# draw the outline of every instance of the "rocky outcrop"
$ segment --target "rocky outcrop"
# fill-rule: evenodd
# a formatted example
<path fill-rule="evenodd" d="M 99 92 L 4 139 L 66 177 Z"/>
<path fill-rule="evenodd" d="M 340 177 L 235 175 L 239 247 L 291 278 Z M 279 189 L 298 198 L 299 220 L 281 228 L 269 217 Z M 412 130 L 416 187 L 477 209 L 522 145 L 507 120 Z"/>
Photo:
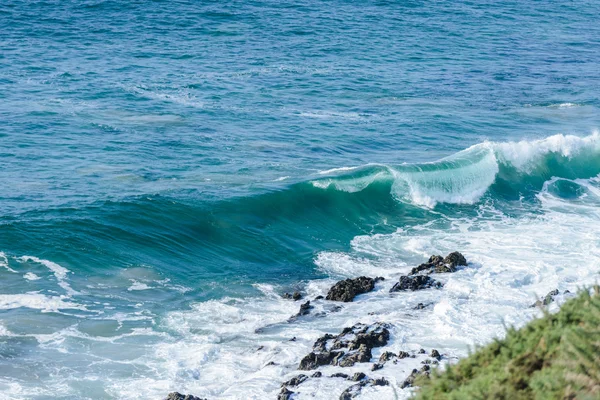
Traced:
<path fill-rule="evenodd" d="M 363 387 L 368 386 L 386 386 L 390 383 L 384 378 L 379 378 L 377 379 L 364 379 L 360 381 L 360 382 L 349 387 L 340 395 L 340 400 L 349 400 L 356 397 L 360 394 Z"/>
<path fill-rule="evenodd" d="M 371 350 L 375 347 L 380 347 L 386 345 L 390 336 L 389 328 L 386 324 L 377 323 L 372 325 L 358 324 L 352 327 L 346 328 L 337 336 L 327 334 L 317 340 L 313 346 L 313 351 L 302 359 L 299 366 L 299 370 L 308 370 L 315 369 L 323 365 L 337 365 L 343 367 L 348 367 L 358 363 L 369 362 L 372 357 Z"/>
<path fill-rule="evenodd" d="M 294 392 L 293 392 L 286 388 L 288 387 L 283 387 L 278 395 L 277 400 L 289 400 L 291 399 Z"/>
<path fill-rule="evenodd" d="M 336 283 L 329 291 L 326 297 L 327 300 L 350 302 L 358 295 L 372 291 L 376 282 L 385 279 L 380 277 L 374 279 L 368 277 L 363 276 L 353 279 L 347 279 Z"/>
<path fill-rule="evenodd" d="M 444 258 L 438 255 L 432 255 L 427 262 L 416 267 L 411 270 L 410 275 L 417 274 L 423 272 L 427 274 L 436 273 L 451 273 L 456 271 L 458 266 L 467 266 L 467 259 L 459 252 L 452 252 Z"/>
<path fill-rule="evenodd" d="M 177 392 L 171 392 L 173 393 L 169 393 L 165 400 L 206 400 L 190 394 L 184 395 Z"/>
<path fill-rule="evenodd" d="M 412 291 L 420 290 L 428 288 L 440 288 L 444 285 L 428 276 L 417 275 L 415 276 L 401 276 L 398 282 L 390 289 L 390 292 L 407 291 L 409 290 Z"/>
<path fill-rule="evenodd" d="M 308 376 L 304 375 L 305 374 L 301 374 L 293 378 L 288 381 L 284 382 L 281 386 L 283 387 L 290 386 L 297 386 L 302 383 L 308 379 Z"/>

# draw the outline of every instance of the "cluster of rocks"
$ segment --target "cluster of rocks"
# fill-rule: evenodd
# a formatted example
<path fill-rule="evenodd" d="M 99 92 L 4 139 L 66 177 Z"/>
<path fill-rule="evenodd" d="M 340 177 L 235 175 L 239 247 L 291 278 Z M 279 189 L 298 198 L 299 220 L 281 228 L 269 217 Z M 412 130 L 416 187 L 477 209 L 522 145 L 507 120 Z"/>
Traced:
<path fill-rule="evenodd" d="M 434 273 L 449 273 L 456 272 L 458 267 L 467 265 L 466 259 L 460 252 L 452 252 L 444 258 L 438 255 L 431 256 L 428 261 L 412 269 L 409 275 L 400 277 L 398 282 L 390 289 L 390 292 L 407 291 L 413 291 L 431 288 L 439 288 L 444 287 L 442 283 L 435 280 L 427 275 Z"/>
<path fill-rule="evenodd" d="M 385 346 L 389 340 L 390 334 L 388 324 L 377 323 L 372 325 L 357 324 L 352 327 L 346 328 L 337 336 L 327 334 L 317 339 L 313 346 L 313 351 L 304 357 L 300 363 L 298 369 L 303 370 L 311 370 L 323 365 L 336 365 L 342 367 L 349 367 L 358 362 L 369 362 L 372 356 L 371 350 L 375 347 Z"/>
<path fill-rule="evenodd" d="M 373 348 L 386 346 L 390 338 L 390 325 L 381 322 L 370 325 L 359 324 L 343 329 L 339 335 L 326 334 L 315 341 L 312 351 L 299 362 L 298 370 L 309 371 L 325 365 L 344 367 L 350 367 L 358 363 L 366 363 L 371 361 Z M 466 266 L 467 262 L 464 256 L 456 251 L 443 258 L 438 255 L 431 256 L 428 261 L 412 269 L 409 275 L 401 276 L 389 292 L 413 291 L 431 288 L 441 288 L 443 284 L 430 277 L 434 273 L 449 273 L 456 272 L 459 266 Z M 374 291 L 376 282 L 383 281 L 383 277 L 373 278 L 362 276 L 357 278 L 341 280 L 331 287 L 324 299 L 331 301 L 352 302 L 358 295 Z M 347 400 L 358 396 L 365 386 L 384 386 L 390 383 L 384 378 L 371 379 L 361 372 L 351 375 L 340 372 L 329 377 L 346 379 L 355 383 L 347 388 L 340 396 L 340 400 Z M 320 378 L 323 374 L 317 370 L 310 377 L 306 374 L 300 374 L 282 384 L 277 400 L 290 400 L 295 393 L 289 388 L 294 388 L 311 378 Z M 411 386 L 418 376 L 429 374 L 431 364 L 437 364 L 441 357 L 437 350 L 431 350 L 430 359 L 423 361 L 423 366 L 420 370 L 414 369 L 402 384 L 402 388 Z M 387 361 L 397 363 L 400 359 L 417 356 L 403 351 L 396 353 L 384 351 L 378 361 L 372 365 L 371 370 L 376 371 L 383 368 Z M 298 318 L 309 314 L 314 307 L 309 300 L 301 304 L 299 311 L 287 321 L 292 322 Z M 183 395 L 173 391 L 165 400 L 205 400 L 191 395 Z M 300 292 L 282 294 L 283 298 L 297 301 L 303 298 Z M 419 303 L 414 309 L 423 309 L 430 305 Z M 338 311 L 342 306 L 337 306 L 330 311 Z M 313 300 L 323 300 L 324 296 L 318 296 Z M 544 299 L 544 304 L 551 302 L 554 294 L 550 300 Z M 418 353 L 425 354 L 425 349 Z M 257 328 L 257 333 L 263 331 Z"/>

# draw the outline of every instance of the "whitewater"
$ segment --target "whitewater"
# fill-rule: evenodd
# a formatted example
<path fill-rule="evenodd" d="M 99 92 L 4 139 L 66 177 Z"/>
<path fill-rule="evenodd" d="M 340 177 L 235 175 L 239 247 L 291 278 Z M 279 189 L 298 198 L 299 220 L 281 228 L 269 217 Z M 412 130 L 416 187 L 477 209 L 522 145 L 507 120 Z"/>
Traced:
<path fill-rule="evenodd" d="M 337 399 L 353 382 L 331 374 L 363 372 L 371 379 L 386 378 L 390 386 L 364 386 L 358 399 L 409 398 L 415 388 L 401 388 L 413 368 L 420 369 L 434 348 L 441 353 L 442 367 L 533 319 L 542 312 L 531 305 L 556 289 L 560 291 L 549 308 L 552 313 L 579 289 L 597 282 L 599 274 L 600 146 L 600 31 L 598 2 L 458 2 L 301 0 L 293 3 L 270 0 L 220 2 L 95 0 L 35 1 L 0 2 L 0 379 L 0 400 L 109 399 L 163 399 L 172 391 L 210 399 L 277 399 L 283 383 L 304 372 L 310 378 L 291 389 L 297 399 Z M 299 364 L 319 338 L 359 323 L 389 323 L 390 343 L 372 350 L 372 359 L 349 367 L 321 366 L 315 371 L 298 371 Z M 390 294 L 394 282 L 433 255 L 446 255 L 458 250 L 469 262 L 451 274 L 434 274 L 444 287 Z M 337 281 L 364 275 L 376 279 L 374 290 L 343 303 L 321 299 Z M 388 361 L 383 369 L 370 370 L 385 351 L 404 351 L 416 356 Z M 304 297 L 297 302 L 283 295 L 296 292 Z M 313 308 L 296 317 L 307 300 Z"/>
<path fill-rule="evenodd" d="M 313 185 L 317 190 L 355 192 L 386 183 L 391 197 L 406 207 L 417 207 L 431 213 L 431 220 L 385 234 L 363 234 L 353 237 L 348 251 L 319 251 L 312 261 L 325 278 L 299 281 L 291 285 L 311 299 L 324 294 L 338 279 L 363 275 L 386 277 L 373 291 L 341 306 L 322 300 L 312 302 L 316 309 L 309 315 L 290 322 L 300 304 L 280 297 L 291 286 L 266 283 L 253 284 L 259 294 L 248 297 L 229 297 L 192 303 L 189 308 L 157 315 L 132 302 L 115 310 L 122 299 L 92 289 L 118 287 L 130 292 L 170 291 L 184 293 L 192 288 L 174 285 L 143 270 L 127 270 L 112 280 L 71 283 L 76 274 L 51 261 L 27 255 L 2 254 L 3 282 L 46 280 L 56 288 L 0 295 L 0 310 L 30 309 L 73 317 L 48 332 L 31 332 L 27 320 L 4 320 L 0 329 L 4 343 L 32 346 L 36 352 L 19 354 L 20 362 L 9 367 L 3 360 L 2 398 L 36 398 L 51 391 L 55 397 L 80 396 L 85 392 L 96 398 L 107 396 L 124 399 L 158 398 L 173 390 L 219 399 L 276 397 L 282 382 L 296 375 L 299 360 L 309 352 L 316 337 L 359 323 L 385 322 L 392 324 L 392 341 L 384 349 L 396 352 L 435 348 L 444 356 L 444 362 L 454 362 L 476 347 L 502 336 L 508 326 L 519 327 L 541 313 L 530 305 L 556 287 L 561 292 L 551 310 L 580 288 L 597 282 L 600 269 L 599 231 L 600 177 L 600 139 L 597 133 L 582 137 L 558 135 L 530 142 L 485 142 L 435 162 L 415 165 L 344 167 L 301 185 Z M 470 264 L 450 276 L 440 276 L 444 289 L 389 294 L 393 281 L 433 254 L 446 254 L 456 249 L 464 253 Z M 363 389 L 362 398 L 408 398 L 413 388 L 401 389 L 402 382 L 422 360 L 409 358 L 381 371 L 371 372 L 369 363 L 348 368 L 347 374 L 364 371 L 369 377 L 385 377 L 392 385 Z M 327 378 L 336 368 L 322 367 L 323 378 L 310 380 L 298 387 L 298 398 L 336 398 L 350 384 L 342 378 Z M 41 379 L 23 383 L 23 368 L 34 372 Z M 507 186 L 522 186 L 518 200 L 502 200 L 513 195 Z M 458 212 L 438 207 L 466 203 L 470 207 Z M 383 348 L 373 351 L 376 360 Z M 426 308 L 414 310 L 420 302 Z"/>

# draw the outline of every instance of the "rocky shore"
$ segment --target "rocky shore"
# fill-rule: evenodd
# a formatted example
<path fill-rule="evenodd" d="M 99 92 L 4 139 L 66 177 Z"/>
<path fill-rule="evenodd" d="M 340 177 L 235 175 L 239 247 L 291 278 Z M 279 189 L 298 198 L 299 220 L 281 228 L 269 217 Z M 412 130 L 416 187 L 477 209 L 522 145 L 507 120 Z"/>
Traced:
<path fill-rule="evenodd" d="M 295 390 L 310 380 L 323 378 L 324 374 L 319 369 L 326 366 L 338 369 L 330 377 L 348 380 L 348 386 L 338 398 L 345 400 L 357 397 L 365 387 L 386 386 L 390 383 L 380 374 L 389 365 L 393 365 L 406 358 L 412 358 L 421 367 L 413 369 L 407 376 L 401 377 L 401 388 L 410 387 L 419 376 L 429 376 L 431 368 L 444 359 L 444 355 L 435 349 L 412 351 L 392 351 L 386 348 L 391 339 L 394 321 L 382 321 L 370 324 L 359 323 L 349 327 L 340 327 L 339 333 L 328 333 L 318 338 L 314 343 L 311 351 L 300 360 L 297 369 L 303 372 L 282 383 L 277 400 L 289 400 L 294 398 Z M 411 269 L 409 274 L 400 276 L 398 280 L 387 285 L 379 284 L 386 280 L 382 277 L 371 277 L 363 276 L 342 280 L 333 285 L 325 296 L 316 296 L 311 302 L 330 302 L 335 306 L 329 308 L 330 313 L 342 308 L 334 304 L 353 302 L 357 296 L 376 290 L 387 290 L 393 297 L 407 291 L 434 290 L 442 290 L 445 285 L 436 279 L 436 275 L 456 272 L 459 268 L 469 266 L 466 259 L 460 252 L 453 252 L 444 257 L 435 254 L 425 262 Z M 314 307 L 309 299 L 300 304 L 298 313 L 288 318 L 288 324 L 312 314 Z M 165 400 L 202 400 L 198 397 L 172 392 Z M 359 364 L 368 365 L 373 377 L 363 372 L 346 373 L 345 370 Z M 282 294 L 283 298 L 299 302 L 305 297 L 299 292 Z M 376 360 L 373 356 L 373 349 L 381 350 L 380 355 Z M 426 304 L 420 303 L 413 309 L 418 310 L 426 308 Z"/>

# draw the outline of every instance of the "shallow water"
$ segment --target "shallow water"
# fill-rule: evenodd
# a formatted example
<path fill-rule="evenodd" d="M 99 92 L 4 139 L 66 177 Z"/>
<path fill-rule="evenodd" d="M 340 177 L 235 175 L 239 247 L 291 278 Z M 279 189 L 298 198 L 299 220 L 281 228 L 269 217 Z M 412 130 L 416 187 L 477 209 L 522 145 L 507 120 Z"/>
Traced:
<path fill-rule="evenodd" d="M 101 399 L 160 398 L 173 389 L 214 399 L 275 397 L 281 382 L 295 375 L 298 363 L 321 333 L 336 333 L 355 322 L 393 322 L 392 351 L 435 347 L 451 361 L 503 334 L 506 325 L 522 325 L 538 312 L 528 306 L 554 288 L 573 291 L 597 281 L 600 270 L 600 135 L 599 90 L 600 36 L 598 4 L 415 2 L 301 2 L 294 5 L 254 1 L 219 3 L 92 1 L 81 2 L 19 1 L 0 4 L 0 219 L 0 399 L 88 398 Z M 279 298 L 284 291 L 302 290 L 312 297 L 324 294 L 336 279 L 361 275 L 385 277 L 375 290 L 333 313 L 332 304 L 317 302 L 313 315 L 288 323 L 300 304 Z M 471 263 L 455 274 L 440 277 L 445 289 L 389 295 L 394 280 L 430 255 L 461 250 Z M 367 365 L 350 368 L 388 377 L 391 387 L 363 390 L 363 398 L 410 396 L 399 387 L 418 358 L 372 373 Z M 350 384 L 336 377 L 308 380 L 297 389 L 300 398 L 336 398 Z M 417 303 L 429 304 L 424 310 L 412 310 Z"/>

